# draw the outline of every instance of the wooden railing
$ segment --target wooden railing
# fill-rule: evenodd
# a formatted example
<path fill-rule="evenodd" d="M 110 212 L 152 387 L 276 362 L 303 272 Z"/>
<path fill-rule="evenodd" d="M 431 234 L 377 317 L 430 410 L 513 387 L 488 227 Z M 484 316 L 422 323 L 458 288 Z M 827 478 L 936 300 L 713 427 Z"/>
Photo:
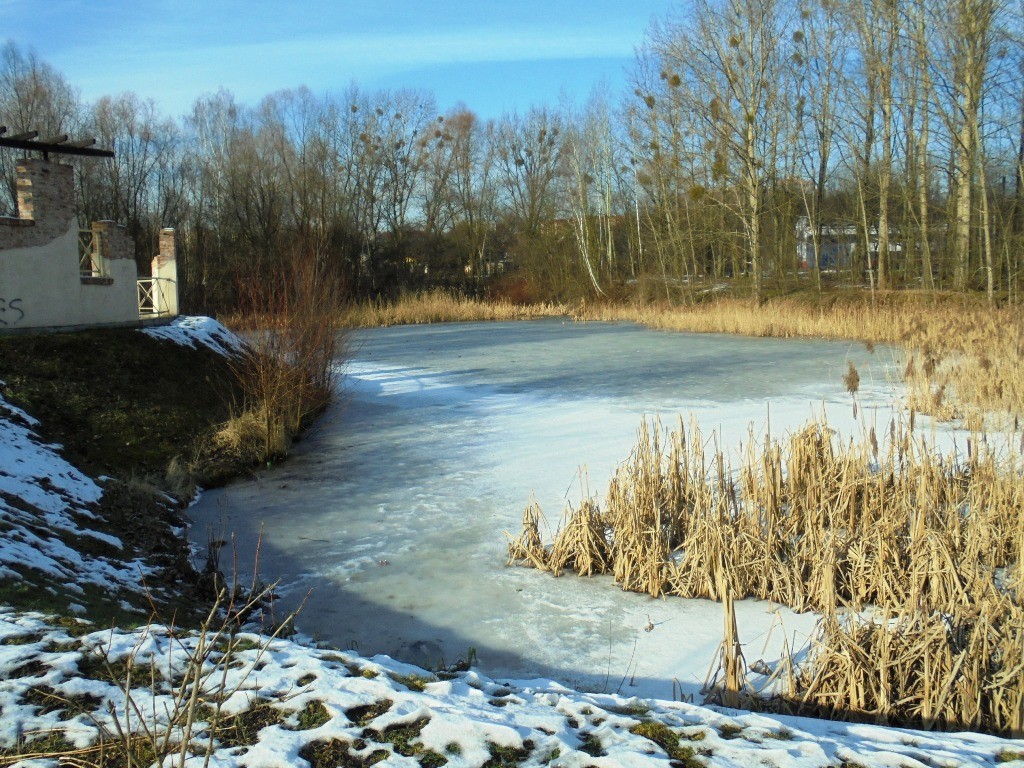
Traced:
<path fill-rule="evenodd" d="M 99 267 L 99 257 L 96 239 L 94 233 L 91 229 L 80 229 L 78 237 L 78 247 L 80 270 L 80 275 L 83 277 L 97 276 L 101 274 Z"/>
<path fill-rule="evenodd" d="M 137 280 L 138 292 L 138 307 L 140 317 L 158 317 L 171 314 L 165 298 L 165 286 L 170 286 L 172 281 L 162 278 L 141 278 Z"/>

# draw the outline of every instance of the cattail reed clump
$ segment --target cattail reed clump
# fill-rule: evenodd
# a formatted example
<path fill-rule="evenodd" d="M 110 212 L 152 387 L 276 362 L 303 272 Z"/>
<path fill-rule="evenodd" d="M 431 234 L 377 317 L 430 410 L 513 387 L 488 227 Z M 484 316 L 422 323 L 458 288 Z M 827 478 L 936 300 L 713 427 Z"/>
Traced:
<path fill-rule="evenodd" d="M 843 376 L 843 383 L 848 393 L 852 395 L 856 395 L 859 389 L 860 383 L 860 376 L 858 371 L 853 362 L 849 360 L 847 362 L 848 370 Z"/>
<path fill-rule="evenodd" d="M 1024 662 L 1024 611 L 1006 595 L 988 594 L 974 603 L 962 604 L 941 613 L 908 606 L 892 614 L 830 613 L 824 617 L 806 655 L 795 670 L 788 664 L 788 675 L 772 697 L 759 700 L 747 691 L 744 701 L 776 711 L 932 729 L 981 730 L 1018 738 L 1024 733 L 1024 679 L 1019 672 Z"/>
<path fill-rule="evenodd" d="M 980 440 L 964 455 L 941 457 L 906 424 L 894 421 L 880 439 L 843 443 L 825 424 L 812 424 L 782 441 L 751 435 L 735 469 L 715 443 L 681 421 L 669 435 L 658 425 L 642 425 L 634 451 L 613 477 L 603 507 L 591 499 L 567 513 L 549 546 L 540 545 L 529 516 L 522 536 L 509 547 L 510 563 L 530 565 L 557 574 L 568 568 L 584 574 L 609 573 L 624 590 L 726 600 L 754 597 L 784 603 L 799 611 L 816 610 L 826 617 L 813 652 L 784 695 L 799 711 L 846 711 L 929 726 L 971 727 L 1016 734 L 1024 725 L 1024 684 L 1011 672 L 1024 650 L 1012 645 L 1024 639 L 1019 593 L 1024 584 L 1024 478 L 1019 458 L 1000 457 Z M 889 616 L 897 620 L 840 621 L 839 608 L 853 616 Z M 884 674 L 883 682 L 866 688 L 861 677 Z M 826 674 L 843 676 L 845 689 L 821 678 Z M 987 700 L 969 707 L 970 696 Z M 964 681 L 968 668 L 976 679 Z"/>

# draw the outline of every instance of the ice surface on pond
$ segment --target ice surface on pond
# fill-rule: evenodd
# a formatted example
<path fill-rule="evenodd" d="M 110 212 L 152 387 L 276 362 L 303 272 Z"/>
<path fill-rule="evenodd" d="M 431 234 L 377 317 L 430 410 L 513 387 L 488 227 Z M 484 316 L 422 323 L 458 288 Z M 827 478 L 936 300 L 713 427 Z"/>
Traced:
<path fill-rule="evenodd" d="M 870 353 L 860 344 L 661 333 L 626 324 L 584 324 L 545 320 L 532 322 L 399 327 L 356 333 L 338 402 L 282 465 L 204 496 L 191 510 L 195 543 L 234 536 L 242 571 L 249 570 L 261 525 L 260 573 L 266 581 L 281 577 L 284 611 L 306 600 L 296 624 L 306 633 L 363 654 L 385 653 L 419 664 L 451 663 L 475 649 L 482 671 L 494 677 L 551 677 L 582 688 L 670 698 L 676 679 L 686 693 L 697 693 L 722 635 L 721 606 L 701 600 L 655 599 L 621 592 L 606 578 L 553 577 L 530 569 L 505 568 L 506 531 L 518 535 L 523 509 L 533 493 L 554 526 L 566 503 L 580 500 L 580 465 L 586 465 L 590 492 L 602 498 L 614 468 L 628 457 L 642 419 L 658 416 L 670 427 L 678 414 L 696 419 L 706 436 L 718 429 L 722 446 L 731 450 L 768 427 L 778 437 L 826 411 L 830 424 L 845 434 L 857 434 L 865 423 L 886 427 L 899 397 L 893 381 L 899 368 L 892 351 L 881 347 Z M 778 658 L 784 634 L 799 644 L 816 620 L 761 601 L 745 601 L 736 606 L 747 661 Z M 857 419 L 842 379 L 850 359 L 861 378 Z"/>

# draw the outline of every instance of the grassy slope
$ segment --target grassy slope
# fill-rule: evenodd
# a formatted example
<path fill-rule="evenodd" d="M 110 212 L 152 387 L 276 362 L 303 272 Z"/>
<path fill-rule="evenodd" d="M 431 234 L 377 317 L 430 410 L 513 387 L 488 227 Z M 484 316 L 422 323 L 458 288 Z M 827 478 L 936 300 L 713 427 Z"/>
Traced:
<path fill-rule="evenodd" d="M 117 329 L 72 333 L 0 337 L 0 395 L 40 420 L 42 435 L 64 446 L 64 457 L 90 475 L 104 474 L 122 478 L 145 476 L 161 480 L 172 456 L 190 459 L 201 439 L 211 434 L 213 426 L 227 419 L 232 404 L 239 396 L 224 358 L 205 348 L 192 349 L 164 340 L 155 339 L 133 330 Z"/>
<path fill-rule="evenodd" d="M 160 584 L 171 597 L 164 607 L 171 610 L 194 603 L 202 583 L 191 567 L 186 542 L 171 529 L 182 524 L 181 506 L 168 503 L 161 491 L 168 489 L 166 470 L 173 457 L 190 463 L 240 398 L 225 358 L 203 347 L 193 349 L 165 340 L 155 339 L 134 330 L 116 329 L 60 334 L 17 335 L 0 338 L 0 396 L 41 421 L 36 431 L 46 440 L 61 444 L 63 457 L 92 477 L 107 476 L 96 528 L 119 537 L 127 546 L 126 557 L 141 556 L 161 569 Z M 63 612 L 70 601 L 83 602 L 42 577 L 0 585 L 0 601 L 21 608 Z M 120 607 L 124 595 L 104 594 L 100 591 L 86 595 L 87 616 L 95 620 L 124 620 Z M 90 547 L 89 536 L 66 542 L 74 548 Z"/>

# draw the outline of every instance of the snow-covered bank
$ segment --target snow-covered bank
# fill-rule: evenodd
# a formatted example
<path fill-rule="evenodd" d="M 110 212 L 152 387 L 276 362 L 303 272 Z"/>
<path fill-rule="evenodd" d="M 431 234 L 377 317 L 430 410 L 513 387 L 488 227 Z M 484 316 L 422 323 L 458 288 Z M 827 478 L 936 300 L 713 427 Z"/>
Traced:
<path fill-rule="evenodd" d="M 165 325 L 143 329 L 141 332 L 154 338 L 166 339 L 187 347 L 205 346 L 227 357 L 242 351 L 244 345 L 240 338 L 213 318 L 200 316 L 180 316 Z"/>
<path fill-rule="evenodd" d="M 230 661 L 215 653 L 205 660 L 209 677 L 203 704 L 226 692 L 220 721 L 259 709 L 264 726 L 251 728 L 244 744 L 224 727 L 214 745 L 211 767 L 294 768 L 315 759 L 316 747 L 339 756 L 333 765 L 378 764 L 388 766 L 448 765 L 452 768 L 513 765 L 610 768 L 671 765 L 813 767 L 825 766 L 986 767 L 1024 755 L 1024 742 L 970 733 L 944 734 L 711 709 L 686 703 L 581 693 L 549 680 L 495 681 L 470 671 L 439 675 L 380 656 L 371 659 L 243 633 Z M 177 682 L 198 642 L 195 634 L 173 634 L 158 625 L 133 632 L 98 630 L 75 636 L 36 615 L 0 611 L 0 748 L 9 749 L 33 732 L 62 732 L 70 748 L 84 749 L 116 733 L 115 717 L 122 724 L 143 715 L 163 723 L 175 707 L 168 675 Z M 195 755 L 186 764 L 201 766 L 215 715 L 206 707 L 192 730 Z M 99 660 L 121 669 L 130 657 L 137 668 L 131 708 L 120 681 L 110 679 Z M 58 764 L 58 759 L 20 760 L 9 752 L 4 758 L 20 768 Z"/>
<path fill-rule="evenodd" d="M 146 590 L 155 588 L 151 581 L 156 571 L 150 562 L 126 555 L 122 539 L 104 530 L 95 510 L 102 498 L 108 478 L 89 478 L 60 455 L 61 446 L 48 443 L 38 435 L 39 421 L 0 397 L 0 533 L 0 582 L 25 590 L 41 589 L 52 595 L 69 592 L 87 602 L 87 591 L 95 590 L 110 596 L 134 598 L 137 605 L 147 605 Z M 142 330 L 147 336 L 166 339 L 188 347 L 204 345 L 223 355 L 239 348 L 240 340 L 214 319 L 202 317 L 181 317 L 166 326 Z M 80 604 L 73 602 L 71 608 L 85 610 Z"/>
<path fill-rule="evenodd" d="M 0 398 L 0 532 L 0 580 L 44 585 L 45 590 L 56 591 L 48 582 L 56 582 L 66 589 L 81 594 L 85 584 L 110 590 L 138 590 L 140 583 L 152 570 L 141 560 L 126 560 L 117 556 L 123 545 L 119 539 L 93 528 L 96 517 L 89 507 L 101 498 L 101 487 L 58 455 L 59 446 L 46 443 L 35 433 L 38 421 Z M 106 555 L 90 554 L 84 538 L 108 551 Z"/>

